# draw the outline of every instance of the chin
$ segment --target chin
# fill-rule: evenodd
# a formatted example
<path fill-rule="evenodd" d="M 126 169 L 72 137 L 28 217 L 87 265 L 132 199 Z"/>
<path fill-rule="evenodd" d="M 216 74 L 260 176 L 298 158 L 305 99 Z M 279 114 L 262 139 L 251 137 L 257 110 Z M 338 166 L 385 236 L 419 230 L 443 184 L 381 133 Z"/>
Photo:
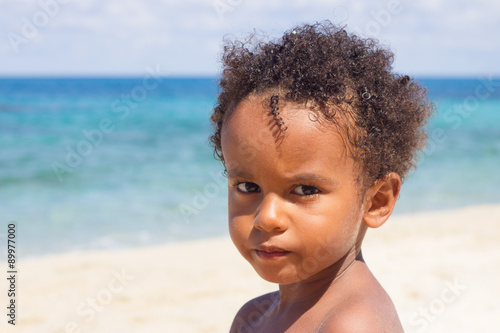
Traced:
<path fill-rule="evenodd" d="M 254 268 L 260 277 L 265 280 L 269 282 L 284 285 L 295 283 L 300 281 L 303 279 L 299 278 L 296 274 L 287 274 L 283 272 L 272 272 L 271 270 L 257 269 Z"/>

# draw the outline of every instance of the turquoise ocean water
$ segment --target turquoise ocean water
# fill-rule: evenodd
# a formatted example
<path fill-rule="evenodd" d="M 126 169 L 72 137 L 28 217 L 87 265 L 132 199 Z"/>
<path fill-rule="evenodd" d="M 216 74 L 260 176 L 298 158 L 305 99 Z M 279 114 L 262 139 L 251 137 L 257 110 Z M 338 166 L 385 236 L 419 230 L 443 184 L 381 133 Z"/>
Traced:
<path fill-rule="evenodd" d="M 117 248 L 157 244 L 226 234 L 226 191 L 220 163 L 214 159 L 207 139 L 210 131 L 209 116 L 217 94 L 216 79 L 133 78 L 129 79 L 19 79 L 0 79 L 0 229 L 0 235 L 5 236 L 8 223 L 14 221 L 18 226 L 18 247 L 24 257 L 77 250 Z M 418 169 L 409 176 L 405 183 L 395 214 L 452 208 L 473 204 L 500 203 L 500 81 L 485 77 L 474 79 L 421 79 L 439 110 L 429 126 L 430 144 L 422 154 Z"/>

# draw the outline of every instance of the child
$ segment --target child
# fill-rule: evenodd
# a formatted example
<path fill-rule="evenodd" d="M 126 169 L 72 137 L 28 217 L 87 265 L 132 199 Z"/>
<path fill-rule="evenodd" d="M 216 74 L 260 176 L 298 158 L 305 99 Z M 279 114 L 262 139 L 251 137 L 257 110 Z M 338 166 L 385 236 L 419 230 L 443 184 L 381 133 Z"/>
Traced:
<path fill-rule="evenodd" d="M 370 39 L 361 39 L 328 22 L 294 28 L 277 41 L 267 43 L 227 42 L 224 49 L 222 74 L 218 102 L 211 117 L 215 129 L 211 139 L 216 154 L 224 164 L 228 178 L 229 229 L 232 240 L 241 254 L 265 280 L 279 284 L 279 291 L 258 297 L 244 305 L 237 314 L 230 332 L 403 332 L 402 327 L 390 298 L 368 269 L 361 254 L 361 244 L 367 228 L 380 227 L 391 215 L 399 193 L 402 180 L 414 163 L 415 154 L 425 143 L 424 125 L 432 110 L 424 89 L 410 77 L 391 74 L 392 53 Z"/>

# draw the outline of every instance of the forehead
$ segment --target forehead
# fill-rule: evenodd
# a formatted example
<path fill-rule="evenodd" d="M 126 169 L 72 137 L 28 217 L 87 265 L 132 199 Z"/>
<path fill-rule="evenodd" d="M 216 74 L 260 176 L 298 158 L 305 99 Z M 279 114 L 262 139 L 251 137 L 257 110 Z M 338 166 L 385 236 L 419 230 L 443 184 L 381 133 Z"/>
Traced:
<path fill-rule="evenodd" d="M 346 141 L 340 126 L 334 122 L 327 120 L 318 112 L 310 110 L 306 106 L 292 103 L 279 103 L 279 117 L 283 117 L 284 125 L 288 129 L 284 132 L 280 131 L 271 113 L 270 100 L 256 97 L 250 97 L 239 103 L 225 123 L 222 130 L 222 148 L 227 168 L 244 166 L 245 164 L 256 163 L 258 158 L 264 168 L 277 169 L 290 173 L 294 169 L 334 167 L 345 166 L 349 162 L 353 161 L 347 157 L 347 148 Z"/>

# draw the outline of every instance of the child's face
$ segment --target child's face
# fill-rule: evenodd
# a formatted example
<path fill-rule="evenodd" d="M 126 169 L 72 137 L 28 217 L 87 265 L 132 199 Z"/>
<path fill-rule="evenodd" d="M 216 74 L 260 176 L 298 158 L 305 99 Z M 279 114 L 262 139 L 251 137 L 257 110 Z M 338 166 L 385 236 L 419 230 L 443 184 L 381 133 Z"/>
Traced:
<path fill-rule="evenodd" d="M 269 109 L 263 110 L 262 99 L 253 97 L 241 102 L 224 126 L 222 133 L 222 149 L 227 168 L 228 178 L 229 229 L 232 240 L 242 255 L 247 259 L 262 278 L 275 283 L 287 284 L 319 277 L 351 250 L 360 245 L 365 229 L 362 225 L 363 206 L 360 185 L 357 181 L 359 170 L 352 159 L 346 156 L 345 144 L 334 125 L 326 121 L 313 121 L 316 114 L 297 105 L 289 105 L 279 110 L 287 130 L 280 135 Z"/>

